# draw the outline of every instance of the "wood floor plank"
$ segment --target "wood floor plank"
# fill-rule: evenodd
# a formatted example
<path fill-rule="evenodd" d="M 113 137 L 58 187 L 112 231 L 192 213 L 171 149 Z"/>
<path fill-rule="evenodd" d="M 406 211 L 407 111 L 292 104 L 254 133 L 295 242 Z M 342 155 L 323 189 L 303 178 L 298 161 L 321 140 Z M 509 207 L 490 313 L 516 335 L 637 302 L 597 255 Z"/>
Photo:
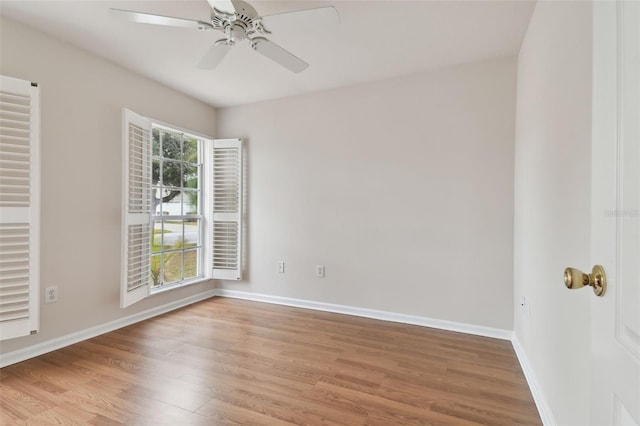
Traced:
<path fill-rule="evenodd" d="M 171 386 L 149 387 L 145 385 L 141 384 L 134 385 L 119 394 L 119 397 L 127 400 L 131 400 L 135 397 L 142 397 L 149 400 L 153 400 L 185 410 L 192 412 L 196 412 L 201 407 L 205 405 L 210 399 L 208 389 L 203 389 L 200 391 L 189 389 L 189 386 L 178 386 L 173 381 Z"/>
<path fill-rule="evenodd" d="M 83 425 L 91 424 L 95 421 L 100 419 L 103 417 L 101 415 L 97 415 L 84 410 L 80 407 L 75 406 L 69 402 L 66 401 L 50 410 L 56 413 L 56 415 L 60 415 L 73 421 Z"/>
<path fill-rule="evenodd" d="M 15 419 L 26 420 L 37 415 L 46 410 L 59 404 L 63 400 L 49 391 L 48 386 L 38 381 L 29 381 L 14 375 L 9 377 L 0 384 L 0 419 L 6 416 Z"/>
<path fill-rule="evenodd" d="M 218 381 L 211 387 L 213 399 L 237 405 L 246 408 L 244 404 L 250 404 L 252 408 L 282 421 L 298 424 L 352 424 L 357 425 L 362 424 L 366 412 L 354 409 L 348 410 L 322 398 L 318 398 L 318 394 L 314 391 L 315 385 L 300 389 L 289 388 L 278 385 L 274 386 L 271 380 L 263 381 L 256 381 L 240 378 L 232 381 L 224 380 Z"/>
<path fill-rule="evenodd" d="M 211 424 L 220 425 L 266 425 L 283 426 L 281 425 L 291 426 L 292 423 L 285 422 L 271 417 L 261 412 L 235 404 L 233 400 L 229 401 L 225 401 L 217 399 L 211 399 L 207 404 L 199 409 L 198 413 L 210 419 Z"/>
<path fill-rule="evenodd" d="M 3 369 L 0 373 L 0 425 L 80 424 L 85 425 L 350 425 L 356 426 L 423 425 L 540 425 L 541 421 L 510 342 L 410 325 L 330 313 L 218 297 L 183 308 Z"/>
<path fill-rule="evenodd" d="M 77 420 L 70 418 L 66 415 L 57 410 L 56 411 L 56 407 L 45 411 L 34 417 L 28 419 L 25 424 L 31 426 L 50 426 L 54 425 L 69 426 L 80 426 L 87 423 L 82 423 L 79 419 Z"/>

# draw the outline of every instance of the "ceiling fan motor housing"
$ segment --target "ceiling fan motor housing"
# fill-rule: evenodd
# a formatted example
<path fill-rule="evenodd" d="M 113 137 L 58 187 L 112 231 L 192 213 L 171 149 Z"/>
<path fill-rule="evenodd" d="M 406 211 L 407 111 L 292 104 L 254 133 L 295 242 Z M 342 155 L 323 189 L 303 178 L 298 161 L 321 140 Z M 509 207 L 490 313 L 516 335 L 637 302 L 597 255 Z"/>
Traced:
<path fill-rule="evenodd" d="M 214 28 L 224 29 L 228 25 L 233 23 L 242 22 L 249 29 L 252 25 L 252 21 L 258 18 L 257 10 L 250 5 L 242 1 L 235 1 L 234 3 L 238 9 L 233 13 L 224 12 L 214 8 L 211 18 L 211 23 Z"/>
<path fill-rule="evenodd" d="M 225 28 L 225 33 L 227 36 L 227 40 L 231 46 L 247 38 L 247 32 L 244 25 L 236 24 L 231 24 Z"/>
<path fill-rule="evenodd" d="M 246 19 L 250 21 L 258 17 L 257 11 L 254 7 L 247 3 L 243 1 L 235 1 L 234 4 L 236 7 L 236 16 L 240 19 Z"/>
<path fill-rule="evenodd" d="M 222 29 L 226 35 L 226 40 L 218 40 L 216 44 L 234 45 L 243 40 L 248 38 L 251 34 L 255 32 L 254 25 L 254 21 L 258 16 L 257 11 L 249 4 L 240 0 L 233 1 L 236 11 L 232 14 L 215 9 L 211 19 L 211 22 L 214 28 Z"/>

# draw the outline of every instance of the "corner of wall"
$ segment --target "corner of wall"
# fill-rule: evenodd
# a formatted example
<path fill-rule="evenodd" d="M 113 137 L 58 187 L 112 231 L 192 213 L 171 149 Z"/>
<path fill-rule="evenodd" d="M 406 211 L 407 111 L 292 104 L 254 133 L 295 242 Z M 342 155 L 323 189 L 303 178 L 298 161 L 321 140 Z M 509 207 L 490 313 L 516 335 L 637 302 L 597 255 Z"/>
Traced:
<path fill-rule="evenodd" d="M 538 380 L 524 348 L 521 344 L 516 332 L 514 331 L 512 339 L 512 345 L 522 369 L 526 379 L 542 421 L 545 426 L 551 426 L 557 424 L 550 406 L 547 401 L 540 383 Z"/>

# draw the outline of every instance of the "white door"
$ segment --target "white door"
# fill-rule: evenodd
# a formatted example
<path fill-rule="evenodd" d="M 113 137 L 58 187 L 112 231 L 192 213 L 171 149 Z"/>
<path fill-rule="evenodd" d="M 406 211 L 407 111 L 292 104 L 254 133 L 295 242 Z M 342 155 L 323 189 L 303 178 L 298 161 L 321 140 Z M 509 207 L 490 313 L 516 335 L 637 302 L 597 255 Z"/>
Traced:
<path fill-rule="evenodd" d="M 592 382 L 591 423 L 595 425 L 640 425 L 640 135 L 640 0 L 610 2 L 594 1 L 593 17 L 594 25 L 592 192 L 592 262 L 603 265 L 607 276 L 608 285 L 604 297 L 593 297 L 591 307 L 592 351 Z"/>

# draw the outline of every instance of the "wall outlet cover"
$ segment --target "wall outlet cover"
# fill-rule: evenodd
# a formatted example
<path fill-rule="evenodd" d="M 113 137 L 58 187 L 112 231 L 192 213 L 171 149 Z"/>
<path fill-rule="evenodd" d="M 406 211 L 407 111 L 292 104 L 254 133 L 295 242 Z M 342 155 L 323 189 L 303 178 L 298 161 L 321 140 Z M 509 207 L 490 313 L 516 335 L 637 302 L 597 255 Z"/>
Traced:
<path fill-rule="evenodd" d="M 58 299 L 58 286 L 52 286 L 45 288 L 45 296 L 44 300 L 46 304 L 56 302 Z"/>

